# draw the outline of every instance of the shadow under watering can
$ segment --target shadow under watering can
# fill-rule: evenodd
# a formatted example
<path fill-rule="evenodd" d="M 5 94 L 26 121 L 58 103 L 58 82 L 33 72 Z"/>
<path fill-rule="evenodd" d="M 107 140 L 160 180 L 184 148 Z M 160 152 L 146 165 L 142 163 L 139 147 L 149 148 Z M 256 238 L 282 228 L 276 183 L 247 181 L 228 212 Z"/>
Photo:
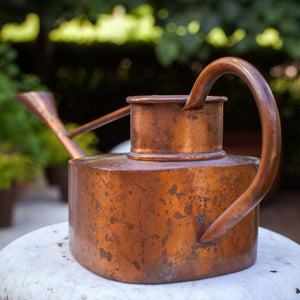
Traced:
<path fill-rule="evenodd" d="M 106 278 L 131 283 L 161 283 L 194 280 L 239 271 L 252 265 L 256 261 L 258 222 L 258 205 L 270 188 L 278 168 L 281 144 L 280 122 L 275 100 L 269 87 L 262 75 L 249 63 L 239 58 L 228 57 L 216 60 L 207 66 L 198 77 L 189 95 L 157 95 L 128 97 L 129 106 L 68 132 L 60 120 L 55 108 L 52 94 L 45 92 L 33 92 L 16 95 L 15 98 L 48 125 L 72 157 L 69 163 L 69 227 L 71 253 L 83 266 Z M 240 77 L 249 87 L 257 104 L 262 128 L 262 145 L 261 160 L 245 156 L 227 155 L 223 149 L 223 107 L 226 97 L 207 96 L 216 79 L 227 73 L 232 73 Z M 72 138 L 78 134 L 94 129 L 130 113 L 131 122 L 131 151 L 124 154 L 109 154 L 87 157 Z"/>

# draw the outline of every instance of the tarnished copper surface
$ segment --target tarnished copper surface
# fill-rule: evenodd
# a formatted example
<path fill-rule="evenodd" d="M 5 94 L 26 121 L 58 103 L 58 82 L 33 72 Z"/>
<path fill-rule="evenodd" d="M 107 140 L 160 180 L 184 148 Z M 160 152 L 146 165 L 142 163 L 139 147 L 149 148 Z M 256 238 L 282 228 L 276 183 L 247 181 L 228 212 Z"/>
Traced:
<path fill-rule="evenodd" d="M 238 58 L 223 58 L 207 66 L 199 76 L 189 96 L 150 96 L 128 97 L 131 108 L 131 150 L 128 154 L 112 154 L 77 158 L 69 162 L 69 202 L 70 248 L 78 262 L 99 275 L 119 281 L 135 283 L 164 283 L 199 279 L 233 272 L 247 268 L 255 262 L 256 257 L 258 218 L 258 204 L 269 189 L 277 171 L 281 141 L 280 122 L 275 101 L 266 81 L 252 65 Z M 250 88 L 259 109 L 263 136 L 261 161 L 258 168 L 258 159 L 246 157 L 226 155 L 222 147 L 223 125 L 223 103 L 226 97 L 207 97 L 215 80 L 225 73 L 233 73 L 242 78 Z M 63 131 L 60 125 L 56 125 L 58 117 L 55 111 L 42 116 L 58 136 L 56 129 Z M 26 107 L 37 106 L 29 101 Z M 64 137 L 70 141 L 68 134 L 64 132 Z M 38 108 L 38 116 L 43 109 Z M 77 149 L 73 144 L 69 148 Z"/>
<path fill-rule="evenodd" d="M 71 160 L 69 172 L 70 177 L 69 201 L 70 247 L 74 256 L 79 262 L 92 271 L 107 278 L 132 283 L 162 283 L 192 280 L 234 272 L 248 267 L 255 262 L 256 256 L 258 217 L 258 209 L 254 210 L 223 237 L 221 241 L 215 244 L 198 243 L 200 237 L 217 217 L 242 194 L 254 178 L 256 170 L 256 160 L 235 156 L 213 160 L 172 162 L 141 161 L 129 159 L 126 155 L 110 154 L 81 159 Z"/>
<path fill-rule="evenodd" d="M 188 95 L 176 96 L 158 96 L 146 96 L 128 97 L 127 102 L 131 103 L 131 152 L 127 154 L 133 159 L 166 161 L 211 159 L 224 157 L 226 152 L 222 150 L 223 135 L 223 102 L 228 99 L 225 97 L 208 97 L 205 107 L 201 110 L 190 110 L 184 111 L 183 107 L 188 99 Z"/>

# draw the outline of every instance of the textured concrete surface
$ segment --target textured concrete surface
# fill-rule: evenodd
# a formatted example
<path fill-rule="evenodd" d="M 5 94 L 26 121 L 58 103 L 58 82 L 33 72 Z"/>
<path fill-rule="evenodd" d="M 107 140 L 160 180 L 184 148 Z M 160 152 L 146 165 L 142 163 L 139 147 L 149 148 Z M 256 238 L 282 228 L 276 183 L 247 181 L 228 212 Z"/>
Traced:
<path fill-rule="evenodd" d="M 242 300 L 251 299 L 290 299 L 299 299 L 300 280 L 300 246 L 288 239 L 271 231 L 260 228 L 259 234 L 257 262 L 249 268 L 239 272 L 202 280 L 167 284 L 146 285 L 140 284 L 126 284 L 104 278 L 96 275 L 79 265 L 70 253 L 68 235 L 68 224 L 65 222 L 40 229 L 24 236 L 10 244 L 0 252 L 0 299 L 22 300 L 41 299 L 70 299 L 74 300 L 87 299 L 158 299 L 206 299 Z"/>
<path fill-rule="evenodd" d="M 29 187 L 25 190 L 17 197 L 14 209 L 13 220 L 13 225 L 5 228 L 0 228 L 0 249 L 12 241 L 26 233 L 39 228 L 49 225 L 66 221 L 68 220 L 68 204 L 61 201 L 61 194 L 58 188 L 46 186 L 47 185 L 39 183 Z"/>

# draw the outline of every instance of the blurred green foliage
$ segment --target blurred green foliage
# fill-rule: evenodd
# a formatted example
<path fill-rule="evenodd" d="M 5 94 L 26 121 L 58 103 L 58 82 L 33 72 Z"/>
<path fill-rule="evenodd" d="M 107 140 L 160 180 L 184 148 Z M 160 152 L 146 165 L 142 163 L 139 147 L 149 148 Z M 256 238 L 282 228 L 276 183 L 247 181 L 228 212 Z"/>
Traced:
<path fill-rule="evenodd" d="M 34 75 L 22 73 L 16 63 L 17 53 L 8 43 L 0 43 L 0 118 L 1 122 L 0 131 L 0 145 L 7 142 L 12 145 L 12 150 L 37 158 L 40 163 L 44 161 L 43 153 L 41 152 L 40 143 L 36 135 L 37 134 L 44 129 L 44 125 L 35 117 L 24 109 L 21 105 L 14 101 L 13 96 L 16 94 L 28 91 L 39 90 L 45 90 L 46 88 L 40 84 L 39 78 Z"/>
<path fill-rule="evenodd" d="M 86 43 L 105 42 L 114 43 L 120 45 L 129 42 L 136 42 L 140 41 L 147 42 L 156 42 L 161 35 L 161 28 L 155 25 L 155 19 L 152 14 L 152 10 L 150 6 L 144 5 L 135 10 L 134 13 L 126 14 L 123 6 L 116 6 L 111 14 L 101 14 L 97 19 L 95 24 L 93 24 L 87 19 L 75 18 L 68 22 L 63 22 L 59 28 L 55 29 L 50 32 L 50 39 L 55 42 L 76 42 L 80 44 Z"/>
<path fill-rule="evenodd" d="M 51 130 L 47 128 L 46 130 L 42 132 L 38 137 L 41 143 L 42 150 L 46 156 L 46 167 L 53 167 L 57 166 L 66 165 L 70 159 L 69 155 L 61 144 Z M 95 155 L 99 153 L 97 147 L 99 140 L 93 132 L 89 132 L 75 137 L 75 139 L 81 148 L 87 156 Z M 71 131 L 77 127 L 78 127 L 78 124 L 71 123 L 67 123 L 66 126 L 67 130 Z"/>
<path fill-rule="evenodd" d="M 157 53 L 160 60 L 163 64 L 168 64 L 174 61 L 186 61 L 192 57 L 196 57 L 202 61 L 209 57 L 213 47 L 219 47 L 223 48 L 231 55 L 242 56 L 252 51 L 258 50 L 263 46 L 269 47 L 270 52 L 278 51 L 280 49 L 286 53 L 291 59 L 300 59 L 300 54 L 299 50 L 300 44 L 299 36 L 300 22 L 300 2 L 296 0 L 230 0 L 224 1 L 212 0 L 204 1 L 184 0 L 166 1 L 158 1 L 162 8 L 157 12 L 158 18 L 163 9 L 165 10 L 158 22 L 164 28 L 164 32 L 160 42 L 157 46 Z M 212 44 L 210 40 L 209 35 L 218 27 L 217 38 L 219 44 Z M 189 30 L 193 24 L 199 24 L 199 30 Z M 234 35 L 240 35 L 233 41 Z M 170 48 L 172 51 L 165 51 Z"/>
<path fill-rule="evenodd" d="M 129 25 L 133 38 L 145 26 L 149 29 L 154 23 L 162 29 L 152 33 L 155 39 L 161 36 L 157 41 L 156 53 L 160 62 L 165 66 L 175 61 L 186 62 L 192 58 L 204 61 L 208 59 L 213 47 L 225 48 L 230 55 L 242 56 L 252 51 L 258 50 L 262 47 L 268 47 L 273 51 L 283 50 L 291 59 L 300 59 L 299 49 L 300 45 L 299 35 L 300 23 L 300 2 L 296 0 L 229 0 L 225 1 L 211 0 L 204 1 L 186 0 L 163 1 L 153 0 L 142 1 L 138 0 L 114 0 L 106 1 L 102 0 L 78 1 L 63 0 L 58 2 L 49 1 L 27 0 L 20 1 L 14 0 L 2 0 L 0 6 L 0 19 L 2 24 L 14 21 L 23 21 L 28 13 L 35 13 L 39 16 L 41 25 L 49 32 L 54 28 L 63 25 L 60 34 L 56 31 L 51 34 L 54 39 L 64 38 L 67 42 L 68 34 L 81 35 L 83 41 L 97 41 L 93 27 L 89 21 L 96 22 L 96 31 L 103 30 L 102 35 L 120 35 Z M 67 26 L 65 22 L 76 17 L 80 18 Z M 113 19 L 106 15 L 99 16 L 106 13 L 112 13 Z M 122 20 L 122 10 L 127 11 L 129 15 L 124 15 Z M 138 22 L 134 21 L 134 17 L 141 20 Z M 80 34 L 80 22 L 82 26 Z"/>
<path fill-rule="evenodd" d="M 0 189 L 5 189 L 10 188 L 13 183 L 18 180 L 33 180 L 43 167 L 57 165 L 66 164 L 70 157 L 58 141 L 52 132 L 38 119 L 29 112 L 13 99 L 13 95 L 24 92 L 38 90 L 47 90 L 45 86 L 41 85 L 39 79 L 35 75 L 22 73 L 16 63 L 17 53 L 8 43 L 0 43 L 0 120 L 1 124 L 0 129 Z M 76 139 L 84 151 L 89 155 L 93 155 L 97 153 L 96 145 L 98 144 L 98 140 L 94 133 L 89 133 L 80 136 Z M 68 129 L 71 130 L 78 126 L 75 124 L 68 124 Z"/>
<path fill-rule="evenodd" d="M 84 6 L 83 1 L 77 0 L 46 1 L 44 0 L 2 0 L 0 3 L 0 19 L 1 25 L 8 23 L 15 22 L 20 23 L 24 21 L 26 15 L 33 13 L 38 15 L 42 24 L 48 29 L 48 31 L 55 27 L 58 23 L 58 19 L 61 18 L 68 20 L 72 18 L 75 15 L 81 14 L 81 12 Z"/>
<path fill-rule="evenodd" d="M 46 28 L 55 46 L 49 86 L 56 93 L 64 119 L 80 123 L 111 111 L 123 105 L 125 97 L 130 94 L 161 93 L 188 93 L 194 80 L 204 66 L 217 57 L 228 55 L 243 57 L 258 67 L 272 87 L 279 107 L 282 118 L 285 162 L 295 166 L 300 163 L 300 132 L 297 124 L 300 117 L 299 100 L 299 76 L 300 68 L 297 63 L 300 59 L 300 2 L 296 0 L 229 0 L 225 1 L 211 0 L 204 1 L 188 0 L 108 0 L 99 0 L 79 1 L 63 0 L 58 2 L 31 0 L 3 0 L 0 4 L 0 24 L 24 21 L 26 14 L 35 13 L 39 16 L 40 26 Z M 217 81 L 212 93 L 226 95 L 231 99 L 225 107 L 225 122 L 231 123 L 229 129 L 241 129 L 245 126 L 258 128 L 259 120 L 252 117 L 258 115 L 248 89 L 238 80 L 230 75 Z M 134 39 L 138 34 L 143 18 L 148 21 L 147 26 L 156 34 L 147 39 Z M 297 70 L 292 74 L 284 71 L 279 75 L 271 72 L 275 68 L 282 68 L 288 70 L 289 66 Z M 101 33 L 108 38 L 95 37 L 95 30 L 101 32 L 100 20 L 102 14 L 105 30 Z M 124 125 L 114 133 L 101 131 L 101 136 L 120 136 Z M 128 31 L 118 32 L 126 27 Z M 82 106 L 82 98 L 87 105 Z M 22 54 L 24 63 L 26 54 Z M 32 63 L 27 61 L 27 68 Z M 124 25 L 128 21 L 131 26 Z M 296 169 L 300 172 L 300 166 Z"/>
<path fill-rule="evenodd" d="M 0 190 L 10 189 L 13 184 L 17 181 L 29 181 L 34 180 L 36 175 L 41 169 L 39 164 L 31 157 L 27 155 L 13 151 L 11 146 L 8 143 L 0 145 Z"/>
<path fill-rule="evenodd" d="M 35 14 L 31 13 L 27 15 L 26 16 L 25 20 L 21 24 L 13 23 L 7 23 L 2 26 L 0 33 L 0 40 L 4 42 L 8 41 L 11 42 L 28 42 L 32 41 L 36 39 L 39 33 L 40 28 L 39 17 Z"/>
<path fill-rule="evenodd" d="M 295 76 L 291 78 L 281 75 L 271 81 L 270 84 L 271 88 L 275 94 L 277 99 L 280 110 L 283 129 L 283 138 L 285 147 L 284 149 L 287 162 L 292 171 L 300 174 L 300 132 L 299 128 L 300 106 L 300 75 Z M 292 67 L 294 65 L 291 65 L 286 68 Z"/>
<path fill-rule="evenodd" d="M 41 165 L 45 160 L 45 155 L 41 150 L 40 143 L 35 134 L 45 129 L 44 125 L 12 99 L 15 94 L 31 90 L 44 89 L 41 85 L 38 78 L 33 75 L 21 73 L 19 68 L 15 62 L 17 55 L 16 51 L 10 47 L 8 43 L 0 43 L 0 138 L 0 189 L 5 188 L 9 188 L 15 180 L 32 180 L 41 169 Z"/>

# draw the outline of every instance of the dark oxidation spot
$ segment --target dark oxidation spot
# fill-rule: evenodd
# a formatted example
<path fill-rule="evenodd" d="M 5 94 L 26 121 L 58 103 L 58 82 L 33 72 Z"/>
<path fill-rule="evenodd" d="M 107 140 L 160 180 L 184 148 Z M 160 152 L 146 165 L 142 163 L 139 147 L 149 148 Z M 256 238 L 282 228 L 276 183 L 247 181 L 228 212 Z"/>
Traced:
<path fill-rule="evenodd" d="M 61 242 L 56 244 L 60 247 L 63 247 L 63 243 Z"/>
<path fill-rule="evenodd" d="M 187 194 L 183 193 L 177 193 L 176 196 L 179 201 L 183 195 L 184 196 Z"/>
<path fill-rule="evenodd" d="M 108 241 L 112 241 L 112 239 L 109 235 L 108 237 L 108 233 L 105 237 L 105 240 Z"/>
<path fill-rule="evenodd" d="M 206 216 L 204 215 L 197 215 L 199 216 L 195 217 L 195 225 L 197 225 L 201 224 L 205 222 Z"/>
<path fill-rule="evenodd" d="M 186 205 L 184 209 L 185 213 L 187 214 L 185 215 L 191 215 L 192 213 L 193 206 L 191 203 L 190 205 Z"/>
<path fill-rule="evenodd" d="M 170 218 L 169 217 L 166 223 L 167 225 L 167 234 L 162 238 L 161 245 L 164 247 L 167 241 L 168 241 L 169 235 L 173 234 L 172 233 L 172 222 Z"/>
<path fill-rule="evenodd" d="M 296 288 L 296 294 L 299 294 L 300 293 L 300 289 L 298 288 Z"/>
<path fill-rule="evenodd" d="M 127 222 L 126 225 L 129 230 L 132 230 L 134 227 L 134 225 L 132 224 Z"/>
<path fill-rule="evenodd" d="M 166 204 L 166 203 L 164 199 L 163 198 L 159 198 L 159 201 L 163 203 L 165 206 Z"/>
<path fill-rule="evenodd" d="M 110 262 L 112 257 L 111 253 L 109 252 L 107 252 L 102 248 L 99 249 L 100 254 L 100 258 L 102 259 L 106 258 L 108 262 Z"/>
<path fill-rule="evenodd" d="M 162 244 L 163 248 L 168 240 L 168 236 L 169 237 L 167 233 L 166 237 L 165 235 L 161 242 L 161 246 Z"/>
<path fill-rule="evenodd" d="M 187 217 L 182 215 L 178 212 L 176 212 L 173 217 L 177 219 L 181 219 Z"/>
<path fill-rule="evenodd" d="M 140 266 L 138 262 L 136 261 L 134 261 L 132 262 L 134 266 L 135 266 L 137 270 L 140 270 Z"/>
<path fill-rule="evenodd" d="M 96 210 L 99 211 L 101 210 L 101 206 L 97 201 L 96 203 Z"/>
<path fill-rule="evenodd" d="M 270 272 L 275 273 L 279 272 L 276 270 L 271 270 Z"/>
<path fill-rule="evenodd" d="M 191 254 L 191 260 L 197 260 L 199 256 L 199 255 L 194 249 Z"/>
<path fill-rule="evenodd" d="M 162 257 L 163 256 L 166 256 L 167 254 L 167 249 L 165 247 L 164 251 L 161 252 Z"/>
<path fill-rule="evenodd" d="M 210 198 L 206 197 L 200 197 L 200 200 L 206 202 L 210 201 Z"/>
<path fill-rule="evenodd" d="M 168 191 L 170 195 L 175 195 L 177 191 L 177 186 L 174 184 L 170 190 Z"/>
<path fill-rule="evenodd" d="M 168 232 L 169 231 L 171 226 L 172 226 L 172 222 L 170 218 L 169 217 L 166 223 L 168 228 Z"/>
<path fill-rule="evenodd" d="M 210 122 L 209 124 L 208 122 L 207 127 L 208 132 L 212 131 L 214 127 Z"/>
<path fill-rule="evenodd" d="M 119 220 L 115 217 L 111 217 L 110 220 L 111 224 L 113 224 Z"/>
<path fill-rule="evenodd" d="M 150 238 L 158 240 L 160 237 L 160 236 L 156 234 L 152 234 L 154 235 L 150 236 Z"/>

